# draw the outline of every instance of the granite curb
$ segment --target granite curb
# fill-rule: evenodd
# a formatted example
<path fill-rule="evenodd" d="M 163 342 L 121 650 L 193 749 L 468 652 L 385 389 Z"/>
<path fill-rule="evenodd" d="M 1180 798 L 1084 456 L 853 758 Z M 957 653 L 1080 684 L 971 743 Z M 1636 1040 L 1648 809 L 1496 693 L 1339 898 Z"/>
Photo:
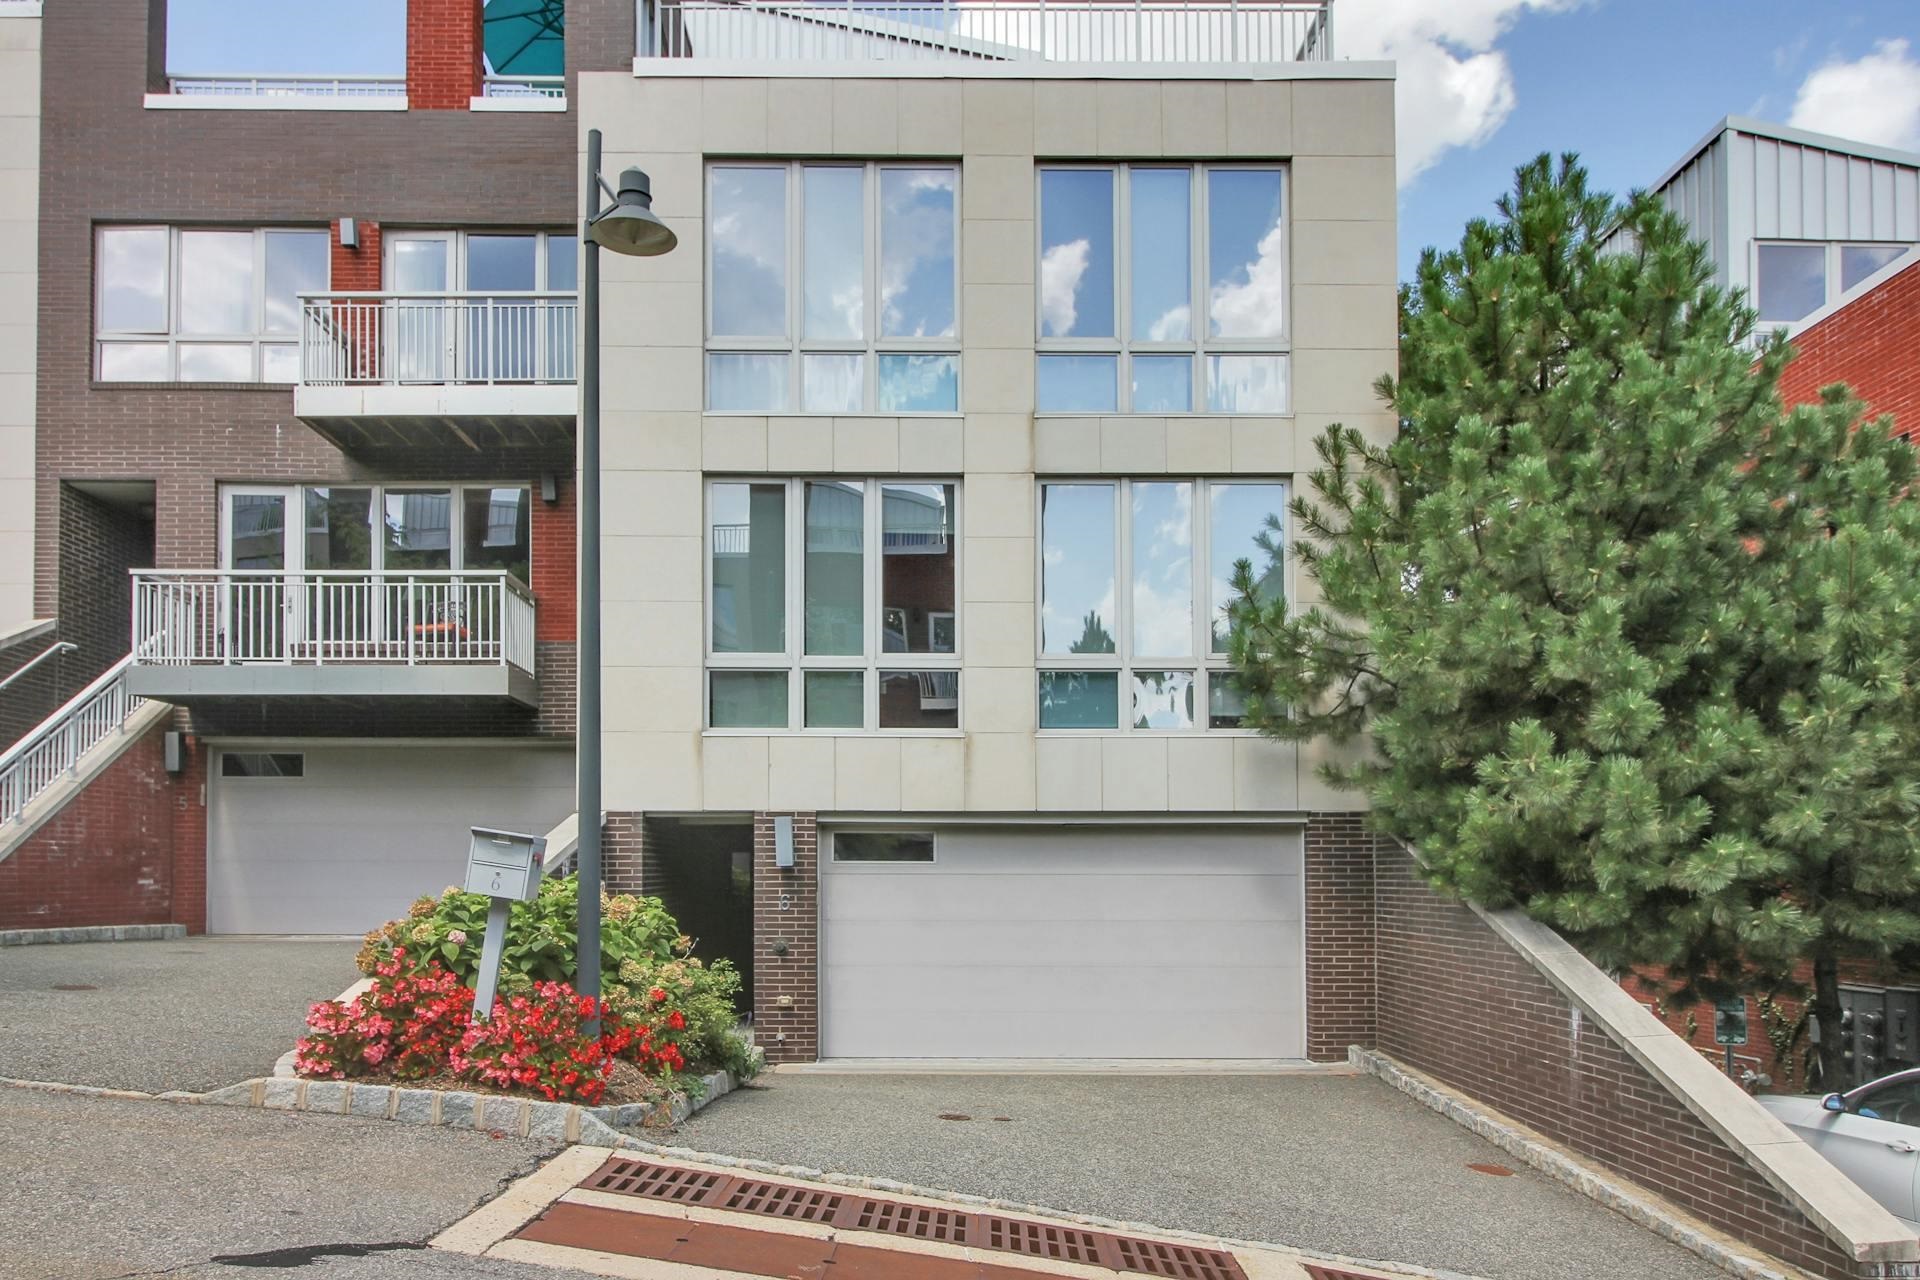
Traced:
<path fill-rule="evenodd" d="M 683 1093 L 660 1102 L 594 1107 L 478 1093 L 402 1087 L 362 1082 L 259 1077 L 204 1093 L 170 1091 L 157 1094 L 0 1077 L 1 1086 L 82 1096 L 344 1115 L 424 1125 L 502 1132 L 513 1136 L 610 1146 L 622 1142 L 621 1127 L 673 1127 L 738 1086 L 731 1074 L 723 1071 L 703 1076 L 704 1091 L 697 1101 Z"/>
<path fill-rule="evenodd" d="M 187 937 L 186 925 L 181 924 L 134 924 L 35 929 L 0 929 L 0 947 L 50 944 L 177 940 Z"/>
<path fill-rule="evenodd" d="M 1598 1168 L 1517 1122 L 1454 1091 L 1382 1053 L 1353 1046 L 1349 1048 L 1349 1062 L 1424 1105 L 1476 1134 L 1534 1169 L 1742 1280 L 1804 1280 L 1804 1273 L 1731 1239 L 1622 1177 Z"/>

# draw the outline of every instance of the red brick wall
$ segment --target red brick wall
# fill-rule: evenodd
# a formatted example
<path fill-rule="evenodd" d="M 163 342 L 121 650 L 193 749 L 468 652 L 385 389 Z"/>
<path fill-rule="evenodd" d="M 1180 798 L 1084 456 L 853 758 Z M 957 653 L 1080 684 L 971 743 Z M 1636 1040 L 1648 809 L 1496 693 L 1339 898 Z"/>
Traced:
<path fill-rule="evenodd" d="M 815 814 L 794 812 L 794 866 L 788 870 L 775 867 L 774 813 L 754 814 L 754 1008 L 755 1039 L 770 1063 L 814 1061 L 819 1048 L 818 962 L 818 846 Z M 786 954 L 776 954 L 775 945 L 783 946 Z"/>
<path fill-rule="evenodd" d="M 1466 907 L 1441 897 L 1417 873 L 1411 858 L 1396 848 L 1382 847 L 1376 862 L 1379 1049 L 1668 1199 L 1707 1223 L 1822 1277 L 1854 1277 L 1860 1273 L 1850 1259 L 1590 1020 L 1580 1017 L 1558 990 Z"/>
<path fill-rule="evenodd" d="M 576 484 L 571 471 L 557 474 L 557 501 L 550 504 L 538 499 L 538 482 L 535 489 L 536 499 L 532 514 L 532 586 L 537 597 L 536 640 L 573 642 L 576 638 L 577 608 L 577 567 Z"/>
<path fill-rule="evenodd" d="M 1814 402 L 1821 387 L 1844 381 L 1868 405 L 1872 415 L 1893 414 L 1897 433 L 1910 438 L 1920 434 L 1920 268 L 1919 264 L 1901 272 L 1803 332 L 1794 342 L 1797 354 L 1784 373 L 1780 385 L 1781 398 L 1789 405 Z"/>
<path fill-rule="evenodd" d="M 187 774 L 177 780 L 164 772 L 164 722 L 133 745 L 64 808 L 0 864 L 0 928 L 43 928 L 181 922 L 195 932 L 204 931 L 204 812 L 197 808 L 198 789 Z M 189 817 L 198 822 L 197 847 L 183 850 L 179 839 L 193 830 Z"/>
<path fill-rule="evenodd" d="M 1374 1040 L 1375 947 L 1373 878 L 1376 838 L 1366 827 L 1364 813 L 1310 814 L 1305 837 L 1306 1034 L 1308 1058 L 1315 1061 L 1345 1061 L 1349 1045 L 1371 1045 Z"/>
<path fill-rule="evenodd" d="M 482 94 L 484 65 L 482 59 L 482 0 L 408 0 L 407 27 L 407 85 L 410 110 L 470 110 L 470 99 Z"/>

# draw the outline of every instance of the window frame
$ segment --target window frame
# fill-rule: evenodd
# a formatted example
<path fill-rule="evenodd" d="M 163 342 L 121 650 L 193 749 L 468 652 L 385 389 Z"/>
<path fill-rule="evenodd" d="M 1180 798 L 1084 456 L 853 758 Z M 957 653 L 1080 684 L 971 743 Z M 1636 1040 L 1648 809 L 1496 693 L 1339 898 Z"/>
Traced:
<path fill-rule="evenodd" d="M 579 237 L 576 230 L 549 226 L 449 227 L 411 225 L 382 229 L 381 268 L 383 282 L 394 279 L 395 242 L 408 239 L 445 238 L 449 245 L 448 274 L 452 283 L 448 292 L 510 297 L 526 291 L 475 288 L 468 280 L 469 242 L 472 238 L 513 237 L 525 236 L 534 239 L 535 293 L 578 294 L 578 286 L 570 290 L 553 287 L 551 280 L 551 243 L 556 240 L 571 240 L 575 248 L 575 278 L 578 279 L 580 255 Z"/>
<path fill-rule="evenodd" d="M 1846 249 L 1898 249 L 1893 260 L 1870 274 L 1867 278 L 1897 261 L 1906 253 L 1920 251 L 1920 242 L 1895 240 L 1854 239 L 1820 240 L 1777 237 L 1756 237 L 1749 245 L 1748 301 L 1756 313 L 1756 328 L 1765 330 L 1802 324 L 1838 302 L 1847 294 L 1843 279 L 1844 255 Z M 1823 250 L 1823 301 L 1804 316 L 1794 319 L 1770 318 L 1760 314 L 1761 252 L 1763 247 L 1815 247 Z"/>
<path fill-rule="evenodd" d="M 269 782 L 304 780 L 305 752 L 258 750 L 221 750 L 219 778 Z M 236 771 L 229 768 L 229 764 L 241 758 L 269 759 L 274 758 L 296 761 L 297 765 L 293 772 L 258 772 Z"/>
<path fill-rule="evenodd" d="M 220 385 L 294 386 L 298 380 L 279 382 L 264 379 L 263 347 L 290 346 L 297 356 L 301 335 L 298 326 L 289 334 L 267 331 L 267 242 L 270 234 L 318 235 L 328 246 L 326 288 L 331 289 L 331 231 L 325 226 L 288 224 L 246 226 L 144 222 L 98 222 L 93 227 L 91 381 L 107 386 L 152 385 L 155 379 L 111 379 L 104 376 L 104 353 L 109 346 L 166 346 L 167 375 L 159 383 L 202 383 L 210 380 L 180 377 L 180 346 L 248 346 L 251 377 L 242 381 L 218 380 Z M 181 327 L 183 235 L 208 232 L 251 235 L 252 251 L 254 330 L 246 333 L 185 334 Z M 103 243 L 107 233 L 119 231 L 158 231 L 166 233 L 167 257 L 164 330 L 107 329 L 102 324 L 105 281 Z"/>
<path fill-rule="evenodd" d="M 867 160 L 839 158 L 799 160 L 709 159 L 703 168 L 703 340 L 701 390 L 703 413 L 721 416 L 784 417 L 874 416 L 951 419 L 961 416 L 965 402 L 963 346 L 963 167 L 957 160 Z M 953 174 L 953 335 L 938 338 L 884 337 L 880 335 L 880 174 L 886 170 L 945 169 Z M 785 336 L 716 336 L 714 328 L 713 174 L 719 169 L 753 169 L 786 173 L 782 213 L 786 243 Z M 853 170 L 862 173 L 863 339 L 804 337 L 805 289 L 805 171 L 812 168 Z M 949 355 L 954 363 L 956 396 L 953 410 L 892 410 L 879 408 L 879 363 L 882 355 Z M 756 355 L 786 356 L 786 407 L 781 409 L 717 409 L 712 406 L 711 361 L 715 355 Z M 804 404 L 803 359 L 808 355 L 861 355 L 862 407 L 855 410 L 807 410 Z"/>
<path fill-rule="evenodd" d="M 1291 255 L 1291 164 L 1283 162 L 1039 162 L 1034 173 L 1035 363 L 1035 416 L 1135 416 L 1292 417 L 1293 413 L 1292 339 L 1294 270 Z M 1280 335 L 1270 338 L 1211 338 L 1205 334 L 1209 323 L 1207 250 L 1210 242 L 1210 173 L 1217 171 L 1277 172 L 1281 183 L 1281 252 L 1287 280 Z M 1114 173 L 1112 225 L 1115 337 L 1051 337 L 1044 334 L 1044 305 L 1037 276 L 1045 249 L 1043 211 L 1045 174 L 1051 171 L 1097 171 Z M 1132 174 L 1138 170 L 1186 171 L 1189 175 L 1189 301 L 1192 338 L 1172 342 L 1132 338 Z M 1276 412 L 1234 413 L 1211 410 L 1206 361 L 1213 355 L 1277 355 L 1285 362 L 1287 404 Z M 1115 408 L 1111 409 L 1041 409 L 1038 402 L 1041 360 L 1049 355 L 1112 355 L 1116 360 Z M 1190 361 L 1190 402 L 1186 410 L 1135 410 L 1132 406 L 1132 362 L 1136 356 L 1186 355 Z"/>
<path fill-rule="evenodd" d="M 740 736 L 799 734 L 814 736 L 957 736 L 965 732 L 964 698 L 956 709 L 955 727 L 879 727 L 880 672 L 902 671 L 962 671 L 964 644 L 962 617 L 965 548 L 963 483 L 959 475 L 784 476 L 715 474 L 704 477 L 702 491 L 702 729 L 706 734 Z M 884 555 L 868 553 L 880 550 L 885 486 L 952 485 L 954 492 L 954 649 L 947 653 L 886 652 L 879 641 L 885 624 L 881 601 Z M 719 653 L 714 650 L 713 493 L 716 485 L 783 485 L 783 605 L 784 649 L 778 653 Z M 862 652 L 857 655 L 805 655 L 805 494 L 808 483 L 861 484 L 862 488 Z M 715 726 L 712 722 L 712 676 L 717 672 L 784 673 L 788 675 L 786 726 Z M 861 726 L 810 727 L 805 724 L 805 676 L 808 672 L 863 672 Z"/>
<path fill-rule="evenodd" d="M 253 496 L 285 495 L 289 505 L 288 521 L 298 521 L 299 536 L 290 536 L 287 544 L 298 552 L 299 563 L 282 571 L 289 574 L 317 573 L 405 575 L 411 570 L 386 567 L 386 545 L 377 519 L 370 523 L 370 564 L 367 569 L 325 570 L 307 568 L 305 562 L 306 502 L 308 492 L 317 489 L 362 489 L 370 491 L 370 517 L 384 513 L 387 494 L 395 490 L 447 490 L 450 496 L 448 569 L 444 573 L 491 573 L 497 570 L 464 565 L 466 550 L 465 498 L 468 492 L 510 488 L 528 493 L 529 573 L 531 577 L 534 554 L 532 525 L 537 501 L 537 485 L 518 481 L 371 480 L 220 483 L 217 487 L 218 527 L 217 555 L 222 570 L 232 569 L 232 495 Z M 511 574 L 507 575 L 531 593 L 532 584 Z"/>
<path fill-rule="evenodd" d="M 1212 682 L 1232 669 L 1226 655 L 1212 653 L 1209 563 L 1212 533 L 1213 489 L 1235 485 L 1277 485 L 1281 492 L 1279 508 L 1287 533 L 1282 548 L 1282 590 L 1290 601 L 1293 597 L 1292 530 L 1287 508 L 1293 489 L 1286 477 L 1265 475 L 1202 476 L 1172 474 L 1136 476 L 1045 476 L 1035 484 L 1035 558 L 1034 701 L 1036 734 L 1074 736 L 1129 734 L 1182 737 L 1201 735 L 1253 735 L 1256 731 L 1244 727 L 1214 728 L 1209 724 Z M 1045 648 L 1045 490 L 1052 485 L 1111 486 L 1114 540 L 1115 616 L 1107 621 L 1115 641 L 1114 654 L 1051 654 Z M 1192 527 L 1189 532 L 1193 654 L 1185 657 L 1133 653 L 1133 520 L 1131 495 L 1134 484 L 1193 484 L 1198 500 L 1191 505 Z M 1058 671 L 1118 673 L 1117 725 L 1113 727 L 1043 727 L 1040 723 L 1040 676 Z M 1134 673 L 1156 671 L 1194 673 L 1194 723 L 1190 729 L 1135 728 L 1132 711 Z"/>

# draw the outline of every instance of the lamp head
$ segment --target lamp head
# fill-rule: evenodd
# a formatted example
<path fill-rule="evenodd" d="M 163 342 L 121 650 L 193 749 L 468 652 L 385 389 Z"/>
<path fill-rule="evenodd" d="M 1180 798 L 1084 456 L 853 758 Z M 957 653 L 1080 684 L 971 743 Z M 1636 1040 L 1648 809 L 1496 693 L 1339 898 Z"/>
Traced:
<path fill-rule="evenodd" d="M 673 250 L 678 238 L 651 210 L 650 180 L 645 172 L 631 167 L 621 174 L 614 205 L 588 223 L 587 234 L 594 242 L 611 251 L 632 256 L 656 256 Z"/>

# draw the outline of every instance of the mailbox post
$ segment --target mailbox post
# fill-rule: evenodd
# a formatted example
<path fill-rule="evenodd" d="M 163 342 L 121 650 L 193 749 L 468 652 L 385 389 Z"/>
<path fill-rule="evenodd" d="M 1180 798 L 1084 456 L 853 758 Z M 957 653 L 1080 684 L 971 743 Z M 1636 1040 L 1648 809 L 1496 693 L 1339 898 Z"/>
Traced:
<path fill-rule="evenodd" d="M 485 894 L 491 898 L 479 969 L 476 975 L 473 1017 L 488 1020 L 495 997 L 506 930 L 513 902 L 534 900 L 544 874 L 545 838 L 475 827 L 471 829 L 470 853 L 464 888 L 469 892 Z"/>

